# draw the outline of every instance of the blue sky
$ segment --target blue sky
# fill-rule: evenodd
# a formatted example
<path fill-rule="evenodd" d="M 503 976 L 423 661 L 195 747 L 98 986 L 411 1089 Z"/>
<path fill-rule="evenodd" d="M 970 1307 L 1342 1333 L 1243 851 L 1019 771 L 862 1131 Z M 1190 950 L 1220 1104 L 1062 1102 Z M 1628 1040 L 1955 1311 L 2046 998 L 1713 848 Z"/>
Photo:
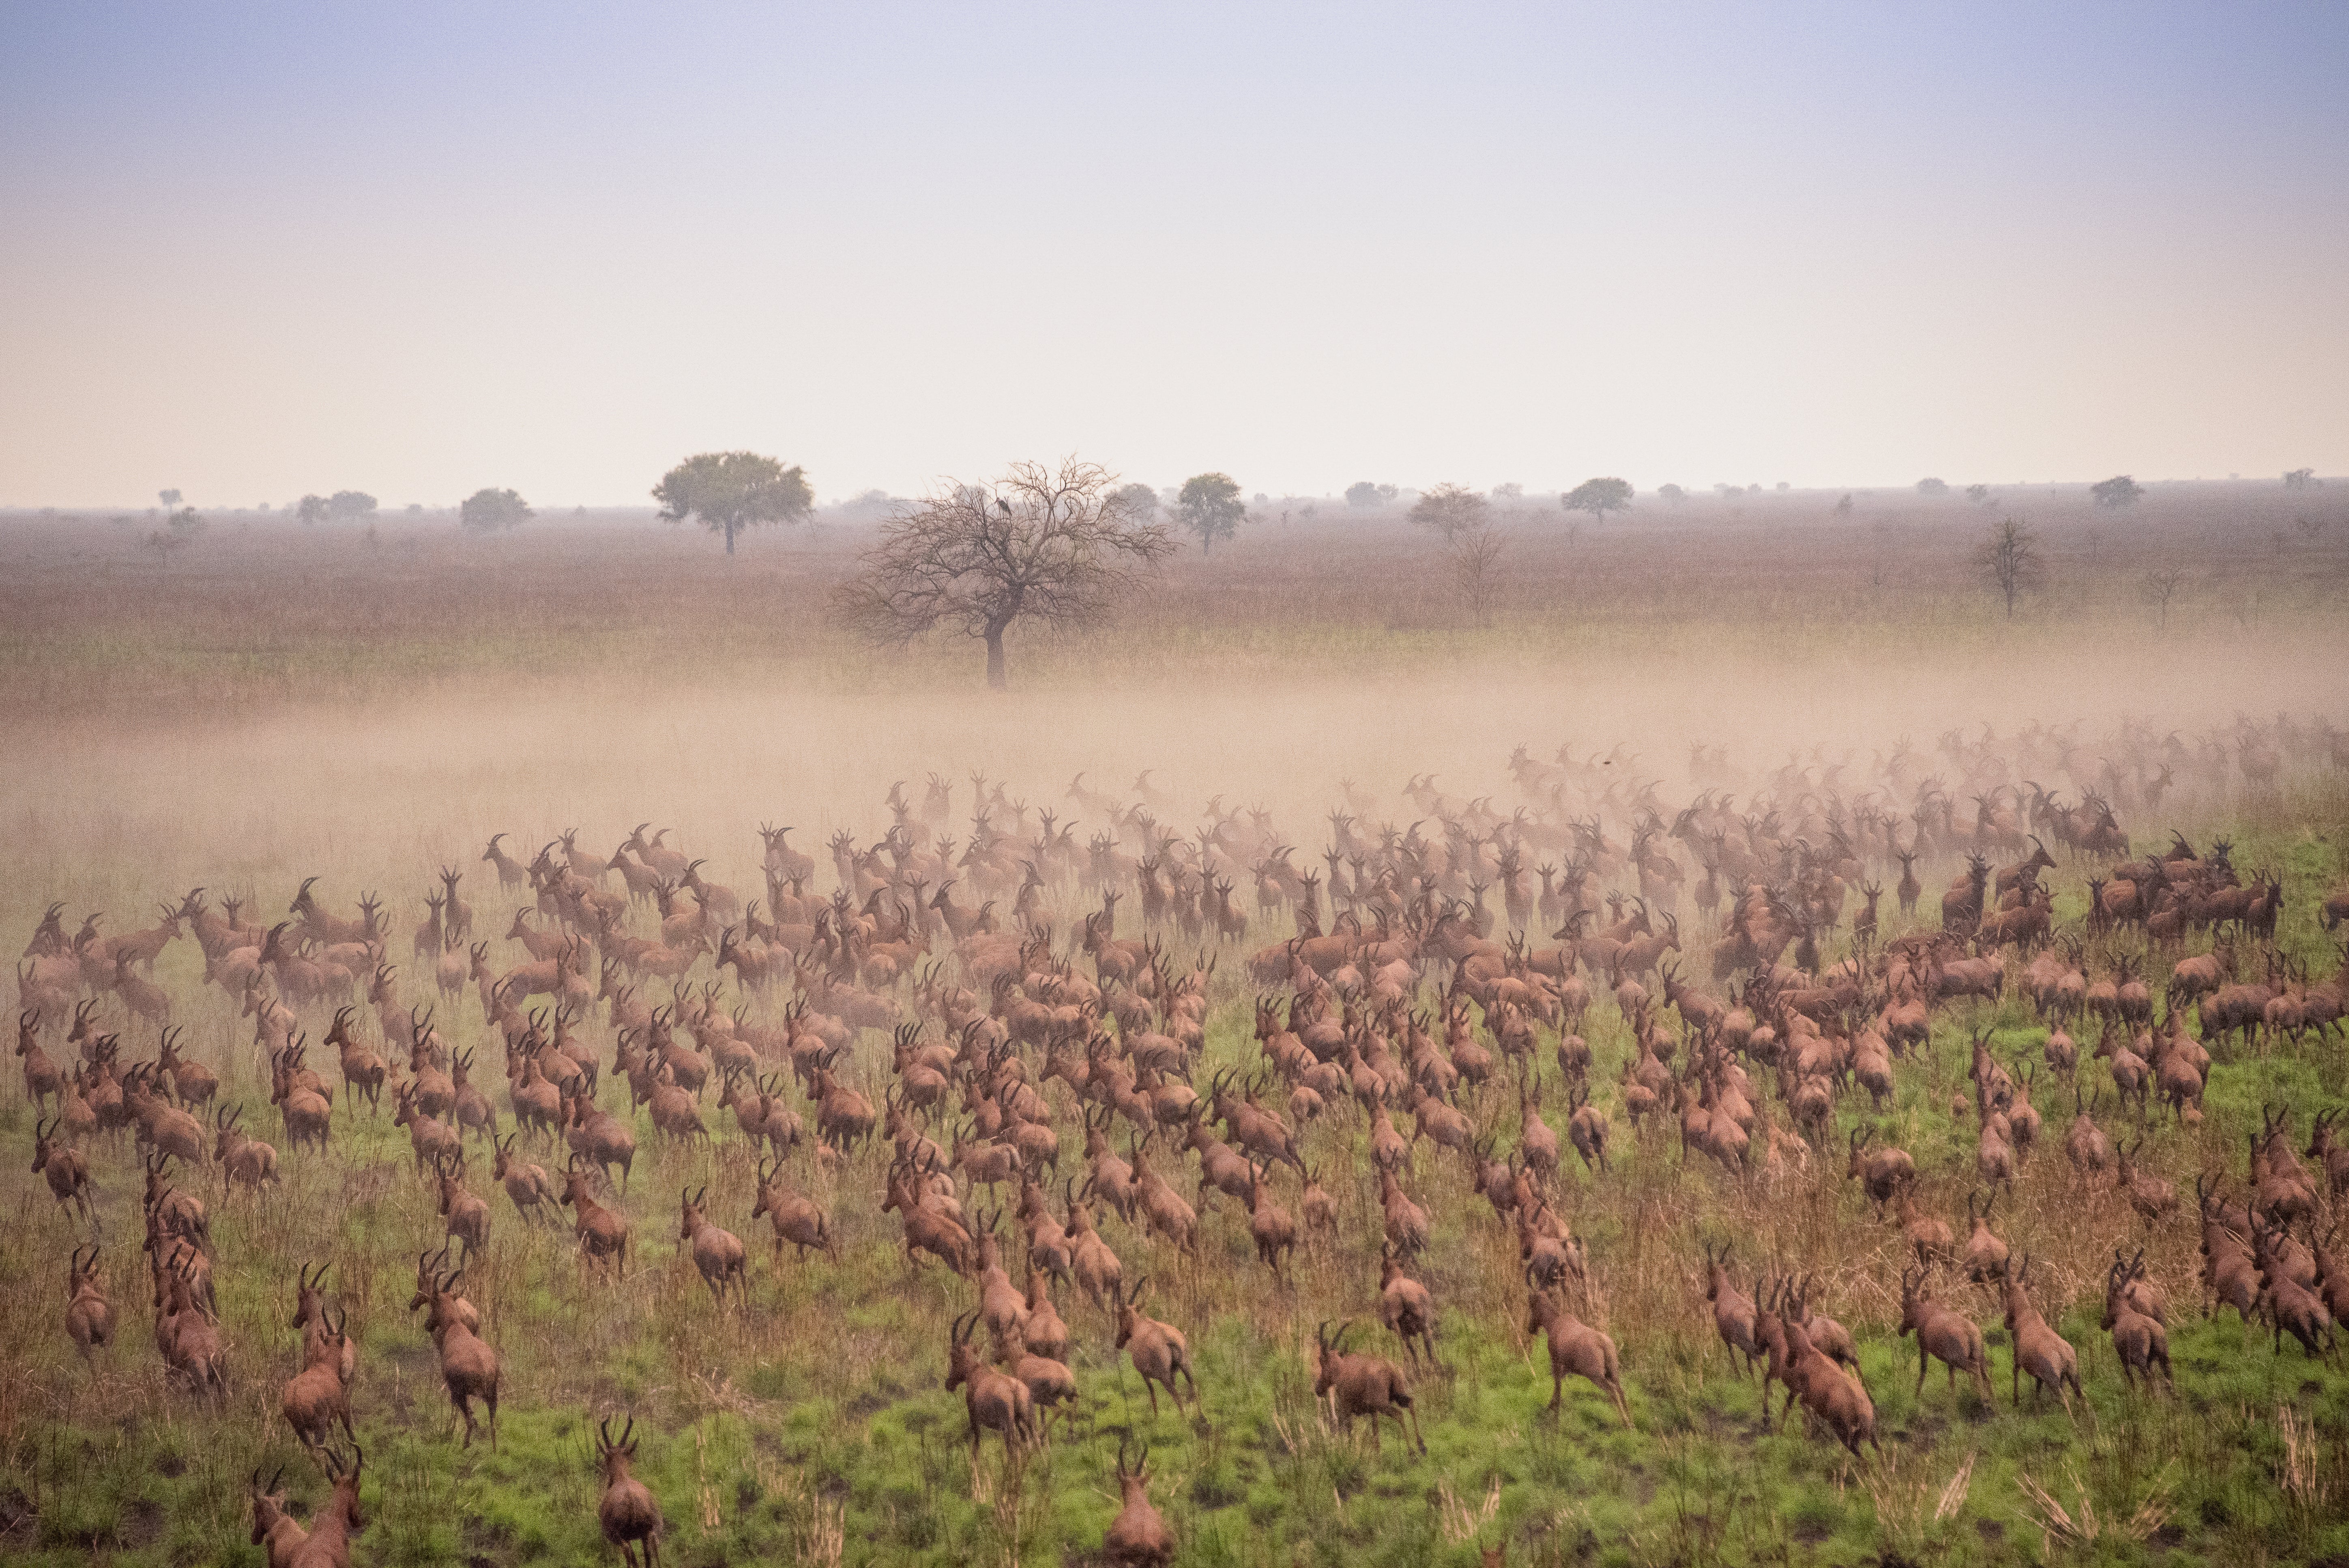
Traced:
<path fill-rule="evenodd" d="M 511 484 L 541 504 L 634 502 L 686 452 L 745 445 L 804 463 L 823 496 L 996 472 L 1008 459 L 1078 452 L 1157 484 L 1220 467 L 1252 491 L 1323 493 L 1357 479 L 1557 487 L 1601 472 L 1654 483 L 1970 482 L 2349 469 L 2349 6 L 949 7 L 22 5 L 0 9 L 0 504 L 129 504 L 169 484 L 220 506 L 356 485 L 396 504 Z"/>

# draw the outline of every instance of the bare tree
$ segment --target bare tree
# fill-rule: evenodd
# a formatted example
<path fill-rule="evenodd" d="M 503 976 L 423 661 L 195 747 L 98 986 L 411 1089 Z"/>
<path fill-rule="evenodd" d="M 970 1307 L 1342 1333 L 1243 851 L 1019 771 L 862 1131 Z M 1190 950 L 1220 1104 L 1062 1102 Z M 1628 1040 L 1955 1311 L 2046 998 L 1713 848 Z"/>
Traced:
<path fill-rule="evenodd" d="M 2044 564 L 2033 532 L 2019 519 L 2010 516 L 1997 524 L 1976 551 L 1976 561 L 1985 577 L 2002 598 L 2007 618 L 2012 618 L 2017 598 L 2023 590 L 2036 586 L 2044 578 Z"/>
<path fill-rule="evenodd" d="M 1055 471 L 1037 462 L 1019 462 L 991 486 L 951 483 L 884 525 L 881 542 L 861 557 L 864 571 L 838 591 L 838 607 L 851 625 L 883 642 L 906 644 L 942 626 L 985 640 L 989 687 L 1007 686 L 1003 636 L 1019 619 L 1071 628 L 1102 624 L 1129 589 L 1176 547 L 1167 526 L 1141 516 L 1107 469 L 1071 457 Z"/>
<path fill-rule="evenodd" d="M 2185 581 L 2186 573 L 2174 566 L 2147 571 L 2141 582 L 2141 592 L 2147 602 L 2157 609 L 2158 626 L 2166 627 L 2167 615 L 2172 601 Z"/>
<path fill-rule="evenodd" d="M 1489 625 L 1491 605 L 1501 583 L 1499 563 L 1506 544 L 1502 533 L 1487 518 L 1482 517 L 1453 533 L 1448 538 L 1448 549 L 1458 589 L 1477 627 Z"/>

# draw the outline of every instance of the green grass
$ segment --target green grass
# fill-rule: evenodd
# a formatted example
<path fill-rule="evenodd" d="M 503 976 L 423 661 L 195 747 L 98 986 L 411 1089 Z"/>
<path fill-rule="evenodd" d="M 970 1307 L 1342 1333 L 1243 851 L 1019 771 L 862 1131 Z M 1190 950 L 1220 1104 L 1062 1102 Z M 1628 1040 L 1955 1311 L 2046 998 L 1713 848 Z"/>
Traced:
<path fill-rule="evenodd" d="M 1681 1157 L 1665 1127 L 1624 1143 L 1616 1174 L 1594 1180 L 1569 1159 L 1564 1206 L 1590 1245 L 1600 1295 L 1587 1307 L 1622 1344 L 1636 1432 L 1578 1382 L 1551 1420 L 1546 1356 L 1525 1334 L 1511 1243 L 1444 1157 L 1422 1145 L 1413 1187 L 1438 1220 L 1424 1273 L 1444 1306 L 1440 1370 L 1416 1381 L 1429 1456 L 1332 1431 L 1309 1389 L 1312 1323 L 1370 1312 L 1375 1285 L 1376 1199 L 1368 1182 L 1345 1191 L 1345 1243 L 1303 1260 L 1292 1284 L 1274 1284 L 1255 1263 L 1234 1205 L 1208 1218 L 1195 1265 L 1104 1219 L 1131 1277 L 1153 1276 L 1152 1309 L 1190 1332 L 1205 1397 L 1203 1417 L 1156 1416 L 1098 1313 L 1064 1293 L 1083 1397 L 1046 1449 L 1010 1468 L 991 1438 L 972 1468 L 959 1397 L 941 1390 L 946 1322 L 969 1297 L 936 1269 L 912 1272 L 874 1204 L 878 1168 L 865 1156 L 837 1184 L 838 1262 L 775 1261 L 747 1222 L 749 1161 L 741 1145 L 643 1149 L 629 1197 L 636 1264 L 618 1286 L 582 1277 L 565 1233 L 526 1231 L 497 1192 L 493 1244 L 468 1278 L 506 1366 L 499 1449 L 459 1450 L 429 1344 L 406 1309 L 417 1248 L 440 1244 L 440 1224 L 388 1118 L 337 1110 L 333 1160 L 289 1157 L 284 1191 L 214 1206 L 234 1393 L 219 1413 L 163 1386 L 125 1239 L 137 1233 L 129 1149 L 96 1148 L 121 1334 L 90 1382 L 57 1329 L 67 1225 L 19 1160 L 1 1189 L 17 1219 L 0 1239 L 0 1284 L 24 1321 L 0 1349 L 0 1538 L 12 1563 L 258 1563 L 244 1539 L 243 1476 L 280 1463 L 305 1505 L 327 1490 L 274 1417 L 276 1388 L 292 1371 L 291 1279 L 298 1262 L 326 1260 L 363 1346 L 357 1417 L 369 1457 L 364 1561 L 385 1563 L 575 1562 L 596 1554 L 593 1429 L 601 1415 L 633 1413 L 679 1564 L 822 1556 L 833 1532 L 847 1563 L 1087 1562 L 1116 1505 L 1110 1463 L 1122 1436 L 1150 1443 L 1157 1498 L 1192 1563 L 1471 1563 L 1477 1539 L 1533 1563 L 2002 1562 L 2044 1558 L 2044 1520 L 2019 1484 L 2028 1475 L 2101 1535 L 2048 1561 L 2304 1561 L 2349 1552 L 2349 1521 L 2283 1492 L 2280 1407 L 2315 1425 L 2319 1473 L 2343 1496 L 2349 1378 L 2195 1307 L 2189 1226 L 2155 1234 L 2149 1253 L 2170 1293 L 2177 1398 L 2128 1393 L 2095 1320 L 2110 1246 L 2139 1243 L 2142 1228 L 2109 1191 L 2078 1195 L 2054 1146 L 2070 1109 L 2041 1074 L 2047 1137 L 2000 1223 L 2011 1243 L 2050 1261 L 2058 1327 L 2081 1351 L 2087 1408 L 2009 1411 L 2003 1337 L 1988 1295 L 1945 1283 L 1989 1329 L 1997 1397 L 1988 1407 L 1936 1372 L 1916 1395 L 1913 1344 L 1889 1335 L 1900 1248 L 1823 1150 L 1806 1178 L 1741 1189 Z M 1821 1272 L 1828 1305 L 1858 1331 L 1887 1455 L 1855 1464 L 1801 1421 L 1763 1431 L 1754 1386 L 1726 1366 L 1690 1268 L 1697 1234 L 1734 1241 L 1744 1269 L 1766 1256 Z M 1951 1215 L 1970 1181 L 1971 1134 L 1947 1115 L 1972 1026 L 1994 1023 L 2002 1053 L 2044 1037 L 2013 997 L 1996 1008 L 1950 1008 L 1882 1114 L 1844 1106 L 1919 1156 L 1926 1206 Z M 2242 1132 L 2266 1100 L 2288 1099 L 2300 1117 L 2344 1102 L 2338 1047 L 2248 1053 L 2214 1072 L 2199 1137 L 2156 1124 L 2147 1157 L 2185 1190 L 2204 1163 L 2239 1171 Z M 674 1191 L 709 1180 L 720 1219 L 752 1244 L 755 1307 L 749 1322 L 720 1316 L 676 1249 Z M 188 1010 L 200 1052 L 230 1069 L 229 1095 L 262 1106 L 224 1003 L 204 997 Z M 2302 896 L 2330 859 L 2312 836 L 2242 835 L 2244 865 L 2280 857 Z M 1629 1043 L 1609 1003 L 1588 1022 L 1604 1103 Z M 1230 995 L 1212 1018 L 1210 1059 L 1246 1052 L 1247 999 Z M 1360 1122 L 1315 1127 L 1308 1147 L 1333 1157 L 1360 1141 Z M 26 1144 L 29 1113 L 12 1098 L 0 1110 L 11 1147 Z M 184 946 L 162 965 L 181 995 L 193 994 Z M 2288 945 L 2316 951 L 2300 896 Z M 1514 1101 L 1496 1091 L 1486 1109 L 1509 1126 Z"/>

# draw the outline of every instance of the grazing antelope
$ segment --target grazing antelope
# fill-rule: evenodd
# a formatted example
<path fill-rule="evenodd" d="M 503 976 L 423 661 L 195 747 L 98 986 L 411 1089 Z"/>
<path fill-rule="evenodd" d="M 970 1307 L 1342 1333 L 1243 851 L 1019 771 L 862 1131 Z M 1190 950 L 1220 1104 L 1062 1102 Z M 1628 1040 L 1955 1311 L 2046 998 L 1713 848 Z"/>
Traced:
<path fill-rule="evenodd" d="M 1330 1334 L 1327 1319 L 1316 1328 L 1319 1356 L 1314 1391 L 1317 1398 L 1328 1398 L 1341 1432 L 1348 1431 L 1356 1417 L 1369 1416 L 1375 1453 L 1380 1445 L 1380 1417 L 1392 1418 L 1408 1433 L 1423 1456 L 1427 1449 L 1419 1430 L 1413 1401 L 1403 1369 L 1384 1357 L 1344 1351 L 1343 1343 L 1351 1323 L 1342 1324 L 1334 1338 Z"/>
<path fill-rule="evenodd" d="M 609 1434 L 609 1417 L 598 1423 L 598 1453 L 605 1486 L 597 1509 L 599 1527 L 607 1543 L 620 1550 L 627 1568 L 638 1568 L 640 1546 L 642 1568 L 658 1568 L 660 1540 L 666 1525 L 657 1500 L 646 1485 L 633 1477 L 630 1467 L 636 1450 L 631 1414 L 617 1442 Z"/>

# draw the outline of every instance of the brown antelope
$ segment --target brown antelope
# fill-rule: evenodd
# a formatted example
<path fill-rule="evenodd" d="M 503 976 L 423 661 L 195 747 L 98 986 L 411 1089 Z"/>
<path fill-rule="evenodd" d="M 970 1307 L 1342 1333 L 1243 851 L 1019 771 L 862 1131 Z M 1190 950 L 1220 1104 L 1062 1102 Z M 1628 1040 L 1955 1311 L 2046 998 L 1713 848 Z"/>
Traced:
<path fill-rule="evenodd" d="M 23 1074 L 27 1099 L 33 1102 L 37 1112 L 47 1108 L 48 1100 L 61 1096 L 66 1076 L 37 1042 L 42 1012 L 37 1009 L 21 1010 L 16 1053 L 23 1061 Z"/>
<path fill-rule="evenodd" d="M 305 1345 L 305 1366 L 284 1387 L 280 1409 L 288 1427 L 305 1446 L 315 1449 L 326 1446 L 334 1424 L 340 1423 L 346 1438 L 356 1441 L 352 1428 L 349 1393 L 357 1365 L 356 1346 L 347 1334 L 347 1314 L 321 1309 L 315 1334 Z"/>
<path fill-rule="evenodd" d="M 1991 1398 L 1984 1342 L 1980 1329 L 1970 1320 L 1923 1295 L 1924 1271 L 1902 1271 L 1902 1315 L 1899 1329 L 1900 1335 L 1916 1334 L 1920 1349 L 1920 1371 L 1916 1393 L 1920 1396 L 1930 1358 L 1943 1359 L 1952 1393 L 1955 1372 L 1962 1367 L 1974 1377 L 1986 1402 Z"/>
<path fill-rule="evenodd" d="M 265 1141 L 249 1136 L 238 1127 L 242 1113 L 242 1104 L 231 1109 L 214 1108 L 216 1133 L 214 1157 L 222 1172 L 223 1199 L 240 1181 L 257 1193 L 264 1185 L 278 1181 L 278 1151 Z"/>
<path fill-rule="evenodd" d="M 2016 1262 L 2002 1261 L 1998 1274 L 2002 1286 L 2005 1324 L 2010 1334 L 2013 1355 L 2011 1382 L 2011 1404 L 2019 1408 L 2019 1376 L 2029 1370 L 2034 1377 L 2034 1408 L 2052 1386 L 2069 1413 L 2071 1392 L 2085 1395 L 2080 1383 L 2075 1349 L 2049 1325 L 2030 1301 L 2026 1289 L 2030 1260 L 2027 1254 Z"/>
<path fill-rule="evenodd" d="M 1145 1444 L 1129 1469 L 1127 1455 L 1128 1438 L 1121 1437 L 1116 1470 L 1123 1505 L 1105 1533 L 1102 1556 L 1116 1568 L 1165 1568 L 1175 1553 L 1175 1538 L 1161 1513 L 1148 1500 L 1148 1449 Z"/>
<path fill-rule="evenodd" d="M 460 1153 L 454 1156 L 436 1156 L 434 1162 L 439 1214 L 444 1219 L 446 1235 L 451 1242 L 461 1243 L 460 1264 L 471 1262 L 476 1255 L 487 1249 L 491 1220 L 489 1202 L 464 1186 L 464 1160 Z"/>
<path fill-rule="evenodd" d="M 1116 1301 L 1115 1347 L 1126 1350 L 1150 1395 L 1154 1419 L 1157 1413 L 1155 1386 L 1164 1384 L 1180 1414 L 1182 1403 L 1175 1378 L 1188 1380 L 1194 1404 L 1198 1400 L 1198 1387 L 1192 1370 L 1186 1339 L 1174 1325 L 1139 1314 L 1134 1306 L 1148 1282 L 1146 1278 L 1136 1282 L 1131 1293 Z"/>
<path fill-rule="evenodd" d="M 747 1252 L 740 1239 L 706 1219 L 703 1203 L 708 1189 L 706 1184 L 698 1193 L 688 1196 L 682 1188 L 679 1241 L 690 1243 L 694 1264 L 721 1307 L 725 1304 L 727 1287 L 732 1284 L 745 1311 L 749 1305 Z"/>
<path fill-rule="evenodd" d="M 183 1031 L 183 1026 L 175 1026 L 162 1032 L 156 1067 L 172 1078 L 174 1096 L 184 1109 L 209 1103 L 217 1092 L 219 1081 L 216 1075 L 202 1064 L 185 1060 L 179 1055 L 179 1042 Z"/>
<path fill-rule="evenodd" d="M 1735 1288 L 1727 1268 L 1732 1247 L 1725 1243 L 1717 1256 L 1707 1243 L 1703 1247 L 1707 1271 L 1706 1301 L 1712 1304 L 1717 1331 L 1728 1353 L 1733 1367 L 1742 1376 L 1748 1375 L 1764 1352 L 1757 1333 L 1757 1307 L 1752 1295 Z"/>
<path fill-rule="evenodd" d="M 2152 1386 L 2152 1368 L 2158 1365 L 2173 1391 L 2175 1386 L 2163 1324 L 2143 1312 L 2130 1301 L 2128 1288 L 2133 1272 L 2132 1265 L 2116 1261 L 2108 1272 L 2106 1298 L 2101 1325 L 2109 1332 L 2127 1382 L 2133 1389 L 2140 1376 L 2149 1389 Z"/>
<path fill-rule="evenodd" d="M 554 1210 L 560 1207 L 561 1197 L 544 1168 L 537 1164 L 519 1161 L 512 1150 L 518 1133 L 506 1135 L 502 1141 L 494 1143 L 495 1158 L 493 1176 L 504 1188 L 517 1210 L 525 1219 L 557 1224 Z"/>
<path fill-rule="evenodd" d="M 71 1203 L 83 1224 L 93 1222 L 95 1187 L 84 1155 L 57 1136 L 57 1117 L 44 1121 L 36 1118 L 35 1152 L 30 1172 L 43 1176 L 57 1202 L 62 1207 Z"/>
<path fill-rule="evenodd" d="M 1260 1262 L 1279 1277 L 1284 1256 L 1293 1252 L 1298 1243 L 1298 1225 L 1291 1214 L 1269 1196 L 1261 1183 L 1265 1168 L 1252 1161 L 1248 1163 L 1249 1180 L 1247 1198 L 1250 1231 Z"/>
<path fill-rule="evenodd" d="M 1879 1219 L 1894 1196 L 1914 1183 L 1917 1174 L 1914 1159 L 1904 1150 L 1888 1146 L 1862 1155 L 1873 1134 L 1867 1128 L 1854 1128 L 1850 1135 L 1847 1179 L 1859 1179 Z"/>
<path fill-rule="evenodd" d="M 1382 1325 L 1402 1341 L 1415 1370 L 1423 1345 L 1429 1367 L 1436 1366 L 1433 1331 L 1436 1314 L 1432 1294 L 1423 1282 L 1408 1275 L 1392 1251 L 1382 1252 L 1379 1312 Z"/>
<path fill-rule="evenodd" d="M 948 1368 L 944 1386 L 949 1393 L 959 1387 L 965 1391 L 969 1442 L 975 1464 L 983 1428 L 997 1431 L 1009 1450 L 1039 1439 L 1031 1390 L 1018 1377 L 984 1364 L 970 1342 L 980 1315 L 975 1312 L 956 1318 L 951 1327 Z"/>
<path fill-rule="evenodd" d="M 94 1365 L 94 1350 L 111 1345 L 116 1327 L 115 1310 L 106 1292 L 98 1269 L 98 1247 L 90 1245 L 86 1262 L 83 1248 L 76 1247 L 68 1265 L 68 1302 L 65 1317 L 67 1333 L 85 1362 Z"/>
<path fill-rule="evenodd" d="M 1782 1330 L 1788 1348 L 1788 1384 L 1804 1406 L 1807 1417 L 1823 1421 L 1856 1459 L 1863 1438 L 1880 1454 L 1873 1403 L 1863 1386 L 1846 1373 L 1811 1341 L 1802 1291 L 1795 1291 L 1789 1298 L 1790 1309 L 1782 1320 Z"/>
<path fill-rule="evenodd" d="M 827 1215 L 815 1202 L 784 1182 L 781 1161 L 775 1161 L 771 1171 L 767 1158 L 762 1156 L 758 1164 L 755 1203 L 750 1219 L 769 1218 L 774 1235 L 774 1246 L 778 1256 L 786 1241 L 795 1246 L 802 1261 L 811 1249 L 830 1256 L 835 1250 Z"/>
<path fill-rule="evenodd" d="M 1977 1211 L 1975 1192 L 1968 1195 L 1970 1232 L 1961 1261 L 1966 1278 L 1976 1284 L 2003 1278 L 2010 1251 L 2005 1242 L 1990 1231 L 1989 1215 L 1997 1195 L 1994 1189 Z"/>
<path fill-rule="evenodd" d="M 579 1246 L 589 1260 L 609 1264 L 616 1276 L 625 1276 L 629 1228 L 625 1214 L 599 1203 L 593 1194 L 590 1179 L 575 1153 L 568 1162 L 562 1202 L 574 1210 L 574 1231 Z"/>
<path fill-rule="evenodd" d="M 497 1409 L 501 1373 L 497 1355 L 456 1309 L 455 1289 L 462 1271 L 434 1281 L 427 1301 L 427 1329 L 439 1349 L 441 1374 L 451 1402 L 465 1425 L 462 1447 L 469 1449 L 478 1428 L 471 1407 L 475 1397 L 484 1401 L 492 1449 L 497 1448 Z"/>
<path fill-rule="evenodd" d="M 411 1313 L 429 1306 L 437 1294 L 446 1294 L 450 1318 L 478 1334 L 481 1320 L 479 1310 L 462 1293 L 461 1271 L 444 1277 L 441 1271 L 448 1261 L 446 1243 L 438 1253 L 419 1252 L 416 1285 L 408 1308 Z"/>
<path fill-rule="evenodd" d="M 259 1486 L 256 1469 L 251 1499 L 254 1510 L 253 1544 L 266 1546 L 269 1568 L 349 1568 L 352 1541 L 367 1524 L 359 1496 L 365 1451 L 354 1441 L 347 1469 L 336 1449 L 326 1449 L 323 1461 L 335 1487 L 326 1503 L 315 1515 L 306 1532 L 285 1511 L 282 1496 L 275 1493 L 275 1481 L 265 1493 Z"/>
<path fill-rule="evenodd" d="M 1341 1433 L 1350 1430 L 1355 1418 L 1369 1416 L 1375 1453 L 1380 1445 L 1380 1417 L 1392 1418 L 1406 1430 L 1423 1456 L 1427 1449 L 1420 1434 L 1413 1402 L 1403 1369 L 1383 1357 L 1343 1350 L 1343 1339 L 1352 1324 L 1341 1324 L 1334 1339 L 1330 1334 L 1327 1319 L 1316 1328 L 1319 1356 L 1314 1391 L 1317 1398 L 1328 1398 Z"/>
<path fill-rule="evenodd" d="M 1618 1350 L 1610 1336 L 1582 1323 L 1548 1291 L 1535 1291 L 1530 1294 L 1526 1333 L 1545 1333 L 1553 1378 L 1553 1397 L 1547 1409 L 1554 1414 L 1562 1410 L 1563 1376 L 1570 1373 L 1585 1378 L 1608 1396 L 1629 1428 L 1633 1425 L 1620 1381 Z M 1764 1381 L 1765 1415 L 1768 1386 Z"/>
<path fill-rule="evenodd" d="M 609 1417 L 598 1423 L 598 1456 L 605 1485 L 597 1510 L 599 1527 L 607 1543 L 620 1550 L 627 1568 L 639 1568 L 638 1547 L 642 1547 L 641 1568 L 658 1568 L 660 1541 L 666 1526 L 657 1500 L 646 1485 L 633 1477 L 630 1467 L 637 1450 L 630 1415 L 616 1443 L 609 1432 Z"/>
<path fill-rule="evenodd" d="M 416 1170 L 422 1175 L 428 1164 L 462 1154 L 461 1135 L 420 1108 L 411 1085 L 402 1085 L 398 1094 L 394 1127 L 409 1128 Z"/>

